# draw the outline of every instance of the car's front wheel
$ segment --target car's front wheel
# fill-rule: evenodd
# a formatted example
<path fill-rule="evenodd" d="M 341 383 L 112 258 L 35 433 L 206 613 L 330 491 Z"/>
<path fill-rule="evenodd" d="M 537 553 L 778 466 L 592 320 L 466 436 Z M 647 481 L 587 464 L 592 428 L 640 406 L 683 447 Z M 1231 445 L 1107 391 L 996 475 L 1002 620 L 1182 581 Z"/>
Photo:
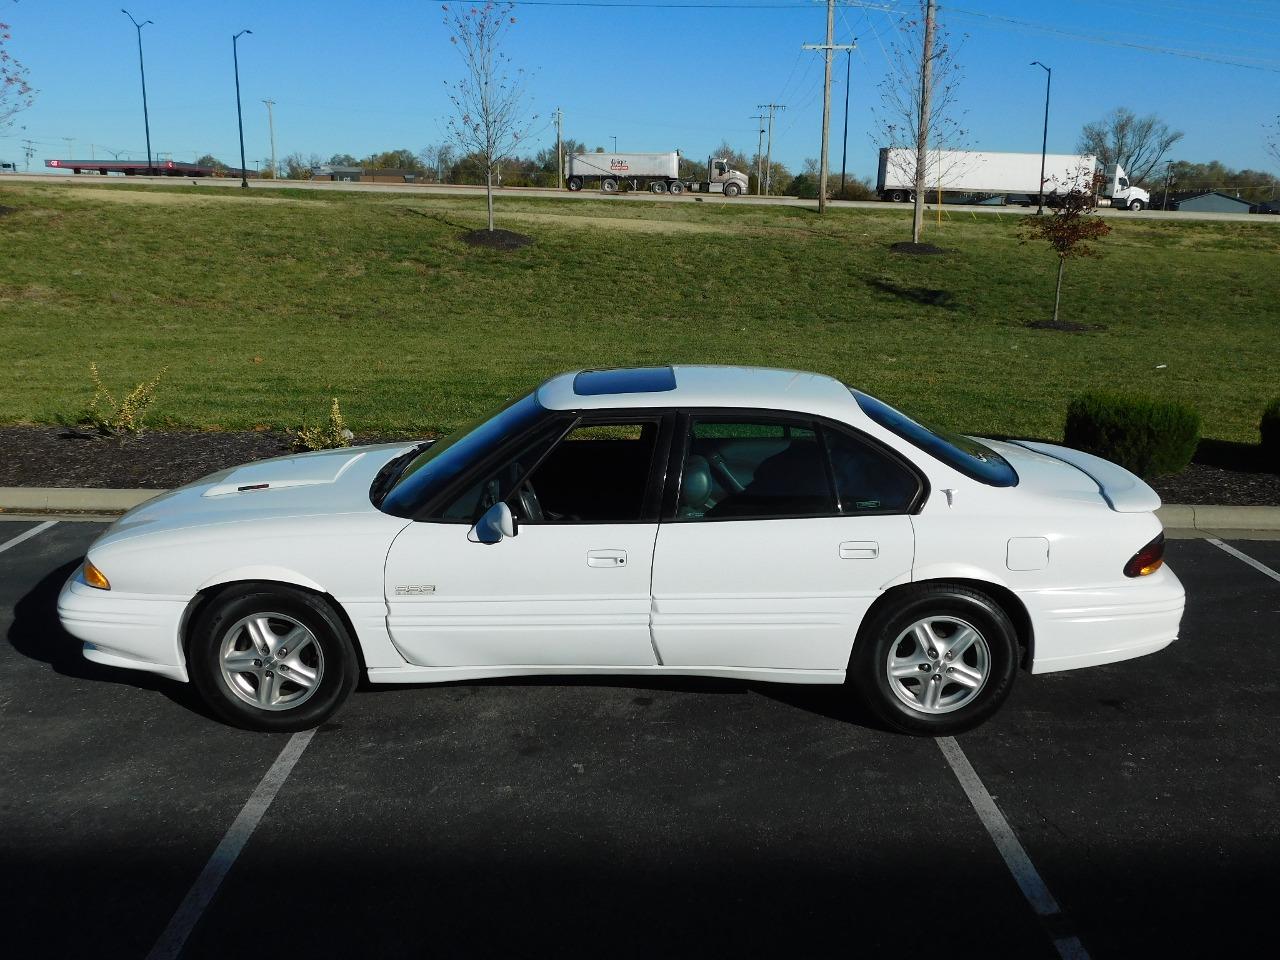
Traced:
<path fill-rule="evenodd" d="M 970 730 L 993 715 L 1011 691 L 1018 662 L 1017 633 L 1006 612 L 992 598 L 964 586 L 940 585 L 910 589 L 899 602 L 886 605 L 865 624 L 855 644 L 850 665 L 850 680 L 874 714 L 891 728 L 916 735 L 943 736 Z"/>
<path fill-rule="evenodd" d="M 191 677 L 204 700 L 217 715 L 238 726 L 265 731 L 293 731 L 311 728 L 330 718 L 350 694 L 358 678 L 358 661 L 345 625 L 323 598 L 288 587 L 239 587 L 221 595 L 200 612 L 193 625 L 188 658 Z"/>

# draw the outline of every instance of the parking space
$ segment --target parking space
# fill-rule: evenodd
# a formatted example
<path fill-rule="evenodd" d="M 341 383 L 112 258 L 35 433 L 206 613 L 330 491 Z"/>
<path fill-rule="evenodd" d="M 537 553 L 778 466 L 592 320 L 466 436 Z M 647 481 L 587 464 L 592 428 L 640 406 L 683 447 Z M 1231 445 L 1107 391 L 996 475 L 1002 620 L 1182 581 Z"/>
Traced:
<path fill-rule="evenodd" d="M 1267 868 L 1279 849 L 1277 764 L 1280 585 L 1203 539 L 1171 542 L 1168 556 L 1191 595 L 1180 643 L 1150 658 L 1066 674 L 1021 678 L 999 717 L 958 741 L 1064 912 L 1038 920 L 937 744 L 874 730 L 835 690 L 691 680 L 638 686 L 632 681 L 486 683 L 364 690 L 310 742 L 187 940 L 184 956 L 475 954 L 522 956 L 590 952 L 620 956 L 928 951 L 947 956 L 1054 957 L 1053 939 L 1076 934 L 1093 957 L 1222 955 L 1265 940 Z M 55 622 L 55 593 L 100 526 L 59 522 L 0 555 L 0 724 L 0 825 L 6 838 L 4 914 L 9 923 L 44 932 L 48 955 L 142 956 L 149 950 L 288 738 L 236 732 L 204 716 L 181 685 L 88 664 Z M 1271 569 L 1280 569 L 1280 541 L 1234 543 Z M 35 526 L 3 521 L 0 545 Z"/>

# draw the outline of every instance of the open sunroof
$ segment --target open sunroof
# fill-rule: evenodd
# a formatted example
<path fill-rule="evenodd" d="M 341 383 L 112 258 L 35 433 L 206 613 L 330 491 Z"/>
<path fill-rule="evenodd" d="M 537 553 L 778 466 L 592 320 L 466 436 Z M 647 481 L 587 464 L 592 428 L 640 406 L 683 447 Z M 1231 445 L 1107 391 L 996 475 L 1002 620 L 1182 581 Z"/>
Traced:
<path fill-rule="evenodd" d="M 632 393 L 653 393 L 675 390 L 676 384 L 673 368 L 669 366 L 610 370 L 591 370 L 579 372 L 573 380 L 573 390 L 576 395 L 583 396 Z"/>

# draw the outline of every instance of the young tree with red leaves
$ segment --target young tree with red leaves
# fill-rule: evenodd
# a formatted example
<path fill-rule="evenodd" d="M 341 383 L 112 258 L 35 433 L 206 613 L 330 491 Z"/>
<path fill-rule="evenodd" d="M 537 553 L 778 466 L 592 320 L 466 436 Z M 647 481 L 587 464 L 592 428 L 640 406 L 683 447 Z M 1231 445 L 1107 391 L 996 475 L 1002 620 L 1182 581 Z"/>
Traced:
<path fill-rule="evenodd" d="M 1053 323 L 1058 323 L 1061 292 L 1066 262 L 1073 258 L 1095 256 L 1096 252 L 1091 243 L 1108 234 L 1111 228 L 1106 222 L 1095 214 L 1098 194 L 1104 179 L 1104 174 L 1092 172 L 1088 167 L 1081 167 L 1070 190 L 1065 193 L 1054 193 L 1051 208 L 1046 214 L 1028 216 L 1021 230 L 1022 242 L 1043 241 L 1049 244 L 1059 259 L 1055 292 Z"/>
<path fill-rule="evenodd" d="M 488 0 L 483 6 L 443 5 L 445 26 L 451 31 L 451 41 L 458 49 L 466 68 L 466 77 L 453 84 L 446 83 L 456 114 L 447 121 L 448 133 L 464 154 L 476 156 L 484 167 L 489 231 L 494 231 L 493 182 L 498 165 L 522 146 L 536 117 L 524 117 L 528 99 L 524 86 L 524 72 L 514 66 L 501 48 L 506 33 L 516 22 L 512 3 L 498 3 Z"/>

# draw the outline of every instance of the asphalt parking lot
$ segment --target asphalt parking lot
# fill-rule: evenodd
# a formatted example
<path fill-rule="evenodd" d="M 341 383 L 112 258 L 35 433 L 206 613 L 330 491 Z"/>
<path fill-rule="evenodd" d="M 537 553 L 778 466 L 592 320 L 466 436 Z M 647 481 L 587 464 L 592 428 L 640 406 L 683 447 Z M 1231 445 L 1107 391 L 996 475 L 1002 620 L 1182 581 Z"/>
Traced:
<path fill-rule="evenodd" d="M 1271 950 L 1271 882 L 1280 853 L 1280 583 L 1207 540 L 1172 540 L 1167 557 L 1190 592 L 1181 640 L 1159 655 L 1111 666 L 1020 680 L 995 721 L 953 742 L 998 810 L 994 831 L 943 743 L 897 736 L 874 728 L 834 690 L 715 682 L 512 682 L 363 690 L 311 739 L 238 732 L 207 717 L 183 685 L 86 663 L 55 619 L 56 592 L 102 525 L 62 521 L 5 548 L 37 522 L 0 521 L 0 837 L 4 852 L 0 912 L 10 945 L 26 941 L 45 957 L 237 956 L 653 956 L 864 955 L 1011 957 L 1215 957 Z M 1005 820 L 1058 910 L 1036 910 L 998 822 Z M 1231 545 L 1272 570 L 1280 570 L 1280 541 L 1240 540 Z"/>

